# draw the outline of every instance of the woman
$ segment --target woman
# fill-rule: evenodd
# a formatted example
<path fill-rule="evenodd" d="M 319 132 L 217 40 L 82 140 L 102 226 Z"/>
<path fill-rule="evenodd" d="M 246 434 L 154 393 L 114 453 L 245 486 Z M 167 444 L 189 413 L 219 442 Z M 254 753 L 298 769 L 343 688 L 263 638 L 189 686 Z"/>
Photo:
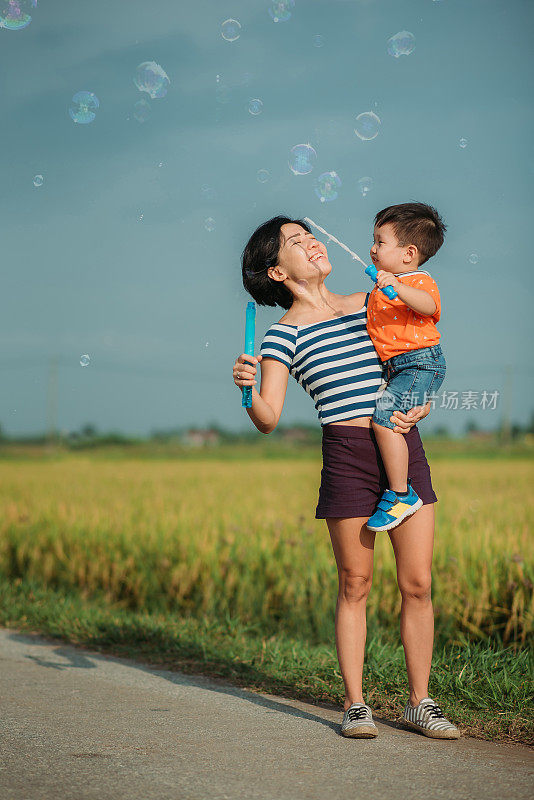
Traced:
<path fill-rule="evenodd" d="M 323 464 L 316 517 L 326 520 L 337 565 L 339 585 L 335 616 L 336 648 L 345 688 L 344 714 L 340 731 L 346 736 L 368 738 L 378 735 L 370 707 L 363 701 L 362 680 L 366 631 L 366 602 L 372 581 L 375 534 L 365 524 L 388 482 L 370 423 L 382 382 L 381 364 L 366 330 L 367 293 L 361 292 L 342 296 L 329 291 L 323 283 L 332 270 L 325 245 L 316 239 L 304 221 L 278 216 L 257 228 L 242 253 L 243 286 L 260 305 L 279 305 L 287 310 L 281 320 L 268 328 L 258 357 L 241 354 L 234 363 L 233 376 L 236 387 L 252 386 L 252 406 L 246 410 L 257 429 L 266 434 L 274 430 L 281 416 L 290 372 L 315 401 L 322 427 Z M 408 725 L 433 738 L 458 738 L 461 732 L 445 718 L 437 703 L 427 696 L 435 625 L 431 597 L 431 567 L 434 531 L 434 504 L 437 499 L 432 487 L 429 468 L 415 423 L 430 412 L 430 404 L 390 417 L 397 424 L 394 430 L 405 434 L 409 450 L 409 476 L 424 505 L 388 533 L 395 553 L 398 583 L 402 596 L 400 627 L 405 656 L 410 693 L 402 718 Z M 256 364 L 261 362 L 261 392 L 255 389 Z"/>

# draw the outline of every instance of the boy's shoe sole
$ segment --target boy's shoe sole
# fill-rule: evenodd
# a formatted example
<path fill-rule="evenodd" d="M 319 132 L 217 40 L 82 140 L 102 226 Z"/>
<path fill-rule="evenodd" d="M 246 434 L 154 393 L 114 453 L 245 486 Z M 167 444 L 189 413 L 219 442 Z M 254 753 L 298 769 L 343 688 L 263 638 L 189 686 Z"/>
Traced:
<path fill-rule="evenodd" d="M 422 506 L 423 502 L 420 497 L 415 504 L 405 511 L 406 512 L 397 519 L 390 522 L 383 526 L 371 526 L 367 524 L 368 529 L 375 532 L 383 531 L 392 529 L 399 525 L 399 524 L 410 516 Z"/>

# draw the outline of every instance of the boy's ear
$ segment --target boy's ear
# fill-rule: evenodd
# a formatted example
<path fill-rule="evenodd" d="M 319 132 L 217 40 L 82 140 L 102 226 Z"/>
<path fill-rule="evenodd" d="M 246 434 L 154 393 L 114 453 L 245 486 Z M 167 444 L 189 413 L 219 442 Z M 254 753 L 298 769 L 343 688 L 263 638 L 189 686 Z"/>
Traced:
<path fill-rule="evenodd" d="M 404 260 L 407 264 L 411 262 L 418 258 L 419 253 L 418 248 L 414 245 L 411 244 L 406 248 Z"/>

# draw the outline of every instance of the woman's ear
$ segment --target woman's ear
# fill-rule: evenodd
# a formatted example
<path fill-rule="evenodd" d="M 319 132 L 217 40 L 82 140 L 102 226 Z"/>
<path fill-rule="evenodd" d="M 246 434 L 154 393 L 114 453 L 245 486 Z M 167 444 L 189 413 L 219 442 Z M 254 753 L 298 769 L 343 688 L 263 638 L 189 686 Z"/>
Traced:
<path fill-rule="evenodd" d="M 280 269 L 278 264 L 274 267 L 270 267 L 267 271 L 267 275 L 272 279 L 278 281 L 284 281 L 288 276 Z"/>

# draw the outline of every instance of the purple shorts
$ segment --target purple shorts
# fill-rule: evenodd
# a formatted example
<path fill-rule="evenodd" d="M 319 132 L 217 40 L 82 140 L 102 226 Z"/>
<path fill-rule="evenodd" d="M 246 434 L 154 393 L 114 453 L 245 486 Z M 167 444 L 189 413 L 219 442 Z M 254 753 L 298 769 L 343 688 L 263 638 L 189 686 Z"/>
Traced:
<path fill-rule="evenodd" d="M 384 490 L 388 488 L 388 481 L 373 429 L 348 425 L 329 424 L 322 427 L 322 450 L 323 460 L 319 498 L 315 519 L 325 519 L 329 517 L 369 517 L 375 510 Z M 415 424 L 405 436 L 409 452 L 408 476 L 414 489 L 426 505 L 438 500 L 432 486 L 430 470 L 417 426 Z"/>

